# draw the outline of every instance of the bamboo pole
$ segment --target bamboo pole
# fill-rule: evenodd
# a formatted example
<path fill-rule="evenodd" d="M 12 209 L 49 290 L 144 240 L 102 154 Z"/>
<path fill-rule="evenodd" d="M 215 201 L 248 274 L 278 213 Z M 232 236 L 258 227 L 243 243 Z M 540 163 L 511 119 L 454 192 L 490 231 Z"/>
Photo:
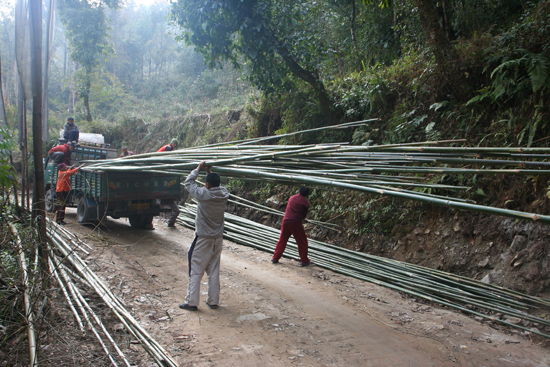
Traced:
<path fill-rule="evenodd" d="M 70 262 L 75 269 L 83 276 L 95 291 L 111 309 L 130 333 L 137 339 L 138 339 L 146 351 L 155 361 L 159 366 L 166 367 L 176 367 L 179 365 L 169 355 L 137 322 L 129 312 L 125 309 L 120 300 L 111 292 L 109 288 L 88 266 L 67 243 L 72 243 L 72 238 L 65 241 L 52 238 L 52 242 L 56 250 L 60 252 L 64 257 L 64 261 Z M 50 222 L 49 225 L 56 225 Z"/>
<path fill-rule="evenodd" d="M 59 275 L 58 269 L 58 265 L 54 261 L 52 255 L 49 260 L 51 269 L 53 274 L 57 281 L 62 291 L 77 322 L 82 333 L 85 333 L 85 329 L 79 314 L 73 304 L 72 299 L 67 290 L 65 285 L 61 279 Z"/>
<path fill-rule="evenodd" d="M 12 223 L 7 223 L 15 238 L 15 244 L 19 252 L 19 258 L 23 275 L 23 282 L 25 286 L 24 292 L 25 318 L 27 321 L 27 325 L 29 348 L 29 352 L 30 366 L 37 366 L 37 352 L 35 328 L 34 315 L 31 306 L 31 298 L 29 292 L 30 287 L 29 284 L 29 276 L 26 259 L 20 236 L 16 228 Z"/>
<path fill-rule="evenodd" d="M 248 170 L 223 167 L 216 167 L 216 171 L 224 173 L 230 176 L 238 171 L 251 177 L 255 176 L 259 178 L 268 178 L 285 182 L 343 188 L 378 195 L 384 195 L 404 199 L 414 200 L 431 204 L 463 210 L 481 212 L 491 214 L 511 217 L 521 219 L 529 219 L 546 223 L 550 223 L 550 216 L 504 209 L 461 202 L 456 202 L 451 199 L 443 199 L 426 197 L 422 195 L 415 194 L 390 190 L 384 190 L 341 182 L 320 179 L 294 175 L 282 175 L 265 172 Z"/>

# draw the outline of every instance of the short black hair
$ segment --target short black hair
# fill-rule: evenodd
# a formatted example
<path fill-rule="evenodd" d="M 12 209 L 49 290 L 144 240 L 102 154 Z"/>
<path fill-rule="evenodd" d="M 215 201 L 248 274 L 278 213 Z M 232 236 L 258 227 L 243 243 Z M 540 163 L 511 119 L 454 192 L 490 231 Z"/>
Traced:
<path fill-rule="evenodd" d="M 221 179 L 219 174 L 214 172 L 212 172 L 206 176 L 206 182 L 210 184 L 211 187 L 216 187 L 220 186 L 221 182 Z"/>
<path fill-rule="evenodd" d="M 307 187 L 300 187 L 299 192 L 299 194 L 305 197 L 307 197 L 309 195 L 310 189 Z"/>

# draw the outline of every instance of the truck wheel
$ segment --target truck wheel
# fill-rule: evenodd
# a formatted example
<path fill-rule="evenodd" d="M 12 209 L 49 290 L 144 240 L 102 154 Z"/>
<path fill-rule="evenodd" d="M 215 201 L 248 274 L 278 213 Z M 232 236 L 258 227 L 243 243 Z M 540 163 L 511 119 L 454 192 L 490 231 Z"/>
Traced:
<path fill-rule="evenodd" d="M 47 190 L 45 194 L 45 208 L 47 212 L 52 213 L 54 212 L 56 206 L 55 201 L 55 189 L 51 188 L 52 189 Z"/>
<path fill-rule="evenodd" d="M 90 223 L 95 225 L 99 223 L 103 218 L 105 212 L 104 203 L 99 203 L 92 199 L 83 196 L 78 199 L 77 210 L 77 219 L 78 223 Z"/>
<path fill-rule="evenodd" d="M 81 196 L 83 197 L 80 197 L 77 206 L 77 222 L 82 224 L 83 223 L 89 222 L 89 218 L 90 210 L 87 199 L 85 196 Z"/>
<path fill-rule="evenodd" d="M 130 217 L 129 215 L 129 220 L 131 227 L 136 228 L 142 228 L 143 226 L 143 216 L 141 215 L 131 215 Z"/>
<path fill-rule="evenodd" d="M 151 215 L 143 215 L 142 218 L 143 216 L 142 228 L 147 229 L 153 229 L 153 223 L 152 225 L 153 220 L 153 216 Z"/>
<path fill-rule="evenodd" d="M 152 226 L 153 216 L 149 215 L 145 215 L 139 214 L 141 215 L 135 215 L 129 216 L 129 220 L 130 224 L 133 228 L 150 229 L 152 229 Z"/>

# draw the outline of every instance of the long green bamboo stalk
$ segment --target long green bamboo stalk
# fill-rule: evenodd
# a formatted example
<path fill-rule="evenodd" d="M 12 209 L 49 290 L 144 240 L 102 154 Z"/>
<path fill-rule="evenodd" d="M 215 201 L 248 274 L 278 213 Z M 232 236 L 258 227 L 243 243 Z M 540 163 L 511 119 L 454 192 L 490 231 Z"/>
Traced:
<path fill-rule="evenodd" d="M 126 328 L 134 337 L 140 341 L 145 350 L 155 361 L 160 367 L 175 367 L 178 365 L 158 343 L 142 328 L 128 311 L 124 307 L 121 301 L 112 293 L 110 289 L 88 266 L 78 255 L 75 250 L 76 247 L 73 242 L 73 239 L 66 237 L 59 241 L 55 236 L 50 238 L 52 245 L 64 258 L 64 261 L 68 261 L 86 280 L 94 290 L 112 310 Z M 62 232 L 56 229 L 57 225 L 48 219 L 47 225 L 55 229 L 50 229 L 49 233 L 54 233 L 58 236 L 62 236 Z"/>
<path fill-rule="evenodd" d="M 29 344 L 29 350 L 30 366 L 37 366 L 37 353 L 36 338 L 34 314 L 31 305 L 31 298 L 29 293 L 30 285 L 29 272 L 28 272 L 26 259 L 20 236 L 16 227 L 11 223 L 7 223 L 15 238 L 15 243 L 18 250 L 21 267 L 23 274 L 23 283 L 25 287 L 23 295 L 25 311 L 25 318 L 27 321 L 27 332 Z"/>
<path fill-rule="evenodd" d="M 469 211 L 474 211 L 498 215 L 543 222 L 550 223 L 550 216 L 491 207 L 461 202 L 456 202 L 451 199 L 447 200 L 443 199 L 426 197 L 421 195 L 395 191 L 391 190 L 384 190 L 341 182 L 320 179 L 294 175 L 281 175 L 265 172 L 239 169 L 222 167 L 216 167 L 217 171 L 225 174 L 231 176 L 237 173 L 245 174 L 250 177 L 254 176 L 260 178 L 270 178 L 277 181 L 280 180 L 284 182 L 292 182 L 298 184 L 304 184 L 334 187 L 364 192 L 377 195 L 384 195 L 403 199 L 414 200 L 431 204 Z"/>

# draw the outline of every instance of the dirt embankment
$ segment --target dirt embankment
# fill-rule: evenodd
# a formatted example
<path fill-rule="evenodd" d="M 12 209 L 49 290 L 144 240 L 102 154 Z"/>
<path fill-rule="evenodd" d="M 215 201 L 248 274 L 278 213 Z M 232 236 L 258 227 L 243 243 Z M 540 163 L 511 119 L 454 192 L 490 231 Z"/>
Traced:
<path fill-rule="evenodd" d="M 382 246 L 397 259 L 479 279 L 485 282 L 502 286 L 530 294 L 548 298 L 550 289 L 550 269 L 548 265 L 549 257 L 550 225 L 524 221 L 517 221 L 513 219 L 461 212 L 452 217 L 442 216 L 440 210 L 434 210 L 424 220 L 420 221 L 418 227 L 412 232 L 394 242 L 386 241 Z"/>

